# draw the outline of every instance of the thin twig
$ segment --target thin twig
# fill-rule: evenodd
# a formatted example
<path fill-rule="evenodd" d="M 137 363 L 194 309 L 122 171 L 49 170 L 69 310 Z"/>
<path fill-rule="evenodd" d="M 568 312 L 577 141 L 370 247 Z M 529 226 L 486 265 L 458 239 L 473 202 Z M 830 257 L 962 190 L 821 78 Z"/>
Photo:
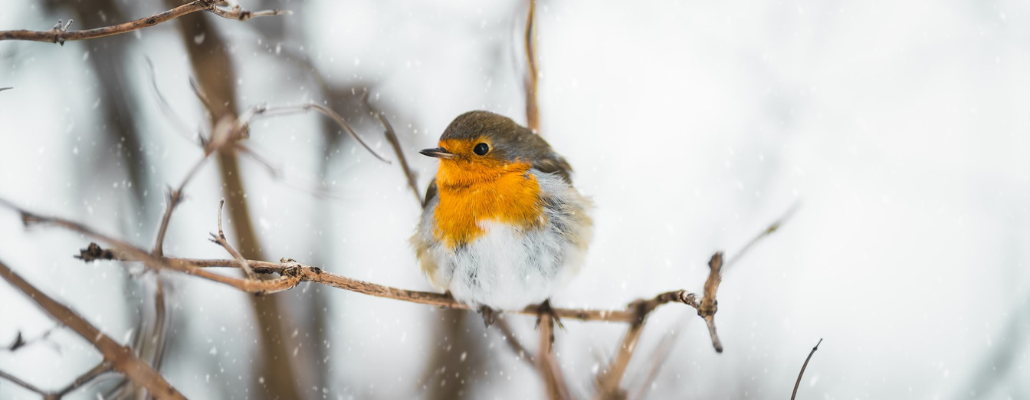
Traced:
<path fill-rule="evenodd" d="M 57 329 L 61 327 L 61 325 L 56 325 L 46 330 L 34 338 L 26 340 L 22 335 L 21 331 L 17 332 L 14 342 L 2 349 L 8 351 L 13 352 L 37 342 L 45 340 Z"/>
<path fill-rule="evenodd" d="M 651 366 L 647 374 L 642 383 L 637 386 L 638 388 L 634 399 L 643 400 L 652 383 L 656 378 L 660 369 L 669 357 L 680 333 L 681 333 L 689 320 L 684 316 L 673 330 L 664 336 L 661 341 L 655 348 L 651 356 L 648 360 L 651 362 Z"/>
<path fill-rule="evenodd" d="M 505 319 L 499 318 L 494 321 L 492 325 L 498 329 L 502 335 L 505 341 L 519 359 L 523 360 L 533 368 L 538 368 L 538 366 L 532 352 L 523 346 L 518 340 L 512 329 Z"/>
<path fill-rule="evenodd" d="M 247 261 L 240 252 L 235 249 L 227 240 L 224 234 L 222 223 L 222 217 L 225 201 L 223 198 L 220 202 L 218 213 L 218 234 L 216 235 L 212 233 L 212 241 L 220 245 L 237 260 L 241 268 L 246 274 L 249 279 L 256 281 L 257 277 Z"/>
<path fill-rule="evenodd" d="M 791 400 L 795 399 L 800 382 L 807 366 L 815 351 L 818 350 L 818 347 L 821 343 L 823 339 L 821 338 L 817 343 L 812 349 L 806 359 L 800 371 L 795 385 L 792 393 Z"/>
<path fill-rule="evenodd" d="M 180 188 L 175 190 L 169 189 L 166 210 L 162 217 L 161 223 L 159 227 L 155 244 L 152 253 L 156 257 L 163 257 L 163 245 L 165 236 L 168 229 L 172 213 L 182 198 L 181 185 Z M 193 175 L 191 174 L 187 176 L 187 179 Z"/>
<path fill-rule="evenodd" d="M 796 201 L 784 214 L 765 229 L 753 238 L 727 261 L 724 266 L 724 269 L 733 265 L 757 243 L 762 239 L 774 233 L 786 222 L 787 222 L 800 207 L 800 201 Z"/>
<path fill-rule="evenodd" d="M 45 396 L 48 394 L 41 389 L 23 380 L 3 371 L 0 371 L 0 377 L 13 383 L 25 389 L 38 394 Z"/>
<path fill-rule="evenodd" d="M 144 387 L 155 397 L 159 399 L 184 399 L 186 398 L 167 382 L 164 378 L 145 363 L 135 356 L 130 348 L 123 346 L 99 330 L 75 312 L 44 294 L 15 273 L 4 263 L 0 261 L 0 276 L 24 293 L 60 323 L 68 327 L 84 338 L 102 353 L 104 360 L 110 363 L 112 368 L 122 373 L 137 384 Z"/>
<path fill-rule="evenodd" d="M 362 97 L 362 100 L 364 104 L 380 122 L 385 129 L 384 134 L 394 151 L 401 165 L 402 170 L 404 173 L 409 187 L 417 199 L 419 205 L 423 204 L 423 200 L 422 195 L 418 188 L 416 173 L 412 170 L 407 161 L 398 138 L 392 126 L 386 118 L 384 114 L 373 106 L 369 100 L 369 93 L 366 89 Z"/>
<path fill-rule="evenodd" d="M 47 399 L 60 399 L 65 395 L 85 385 L 104 374 L 112 371 L 112 365 L 106 361 L 102 361 L 94 367 L 78 377 L 73 382 L 61 389 L 51 394 L 44 396 Z"/>
<path fill-rule="evenodd" d="M 12 87 L 0 87 L 0 92 L 8 90 L 12 90 L 14 88 Z"/>
<path fill-rule="evenodd" d="M 526 105 L 527 127 L 535 133 L 540 133 L 539 110 L 537 97 L 538 79 L 538 72 L 536 63 L 535 40 L 535 10 L 536 0 L 528 0 L 529 4 L 524 37 L 524 44 L 527 62 L 527 70 L 524 83 L 526 96 Z"/>
<path fill-rule="evenodd" d="M 126 33 L 157 25 L 185 15 L 200 11 L 208 11 L 224 18 L 233 19 L 244 21 L 254 17 L 290 14 L 290 11 L 276 10 L 270 10 L 254 12 L 243 10 L 238 6 L 228 9 L 217 6 L 217 0 L 196 0 L 157 14 L 121 24 L 85 30 L 67 31 L 73 20 L 64 23 L 60 21 L 52 29 L 45 31 L 15 30 L 7 31 L 0 31 L 0 40 L 18 40 L 59 43 L 63 45 L 65 41 L 86 40 Z"/>
<path fill-rule="evenodd" d="M 250 269 L 250 265 L 240 252 L 226 239 L 226 233 L 221 230 L 221 211 L 226 205 L 226 199 L 222 199 L 218 203 L 218 235 L 211 233 L 212 241 L 217 243 L 226 249 L 227 252 L 240 263 L 240 267 L 250 280 L 258 278 L 258 275 L 254 275 L 254 270 Z"/>

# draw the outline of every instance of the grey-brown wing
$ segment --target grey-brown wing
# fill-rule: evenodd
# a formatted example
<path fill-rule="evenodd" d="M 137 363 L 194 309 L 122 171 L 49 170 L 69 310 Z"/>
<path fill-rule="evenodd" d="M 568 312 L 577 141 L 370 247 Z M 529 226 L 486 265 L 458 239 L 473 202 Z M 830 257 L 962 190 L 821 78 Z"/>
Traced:
<path fill-rule="evenodd" d="M 437 196 L 438 188 L 436 182 L 434 178 L 430 183 L 426 191 L 422 205 L 422 208 L 425 209 L 430 202 Z"/>
<path fill-rule="evenodd" d="M 538 159 L 532 164 L 532 167 L 542 172 L 556 174 L 560 176 L 565 182 L 571 184 L 571 175 L 572 169 L 568 162 L 562 157 L 553 152 L 549 155 Z"/>

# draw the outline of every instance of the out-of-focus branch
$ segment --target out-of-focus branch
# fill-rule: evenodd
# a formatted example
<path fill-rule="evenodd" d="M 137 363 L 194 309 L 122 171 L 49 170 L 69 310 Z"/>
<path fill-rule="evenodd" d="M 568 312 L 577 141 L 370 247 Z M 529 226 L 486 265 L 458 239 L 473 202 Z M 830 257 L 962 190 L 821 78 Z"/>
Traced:
<path fill-rule="evenodd" d="M 725 263 L 724 268 L 728 268 L 733 265 L 739 260 L 756 244 L 764 238 L 776 232 L 783 224 L 787 222 L 800 207 L 801 203 L 797 201 L 779 218 L 768 226 L 768 227 L 757 235 L 737 252 Z"/>
<path fill-rule="evenodd" d="M 14 88 L 12 87 L 0 87 L 0 92 L 8 90 L 12 90 Z"/>
<path fill-rule="evenodd" d="M 598 378 L 598 390 L 596 398 L 601 399 L 623 399 L 627 397 L 620 385 L 623 377 L 633 355 L 644 325 L 643 320 L 637 322 L 631 323 L 630 327 L 621 342 L 615 357 L 605 371 Z"/>
<path fill-rule="evenodd" d="M 539 112 L 537 95 L 538 81 L 538 73 L 536 61 L 535 26 L 535 10 L 536 0 L 528 0 L 529 4 L 524 37 L 524 45 L 527 63 L 527 69 L 524 82 L 526 97 L 526 105 L 527 125 L 529 129 L 536 133 L 540 133 Z"/>
<path fill-rule="evenodd" d="M 27 295 L 32 300 L 63 325 L 71 329 L 88 341 L 102 354 L 105 361 L 110 364 L 111 368 L 120 372 L 137 384 L 146 388 L 156 399 L 185 399 L 185 397 L 174 388 L 158 373 L 145 363 L 135 356 L 130 348 L 123 346 L 99 330 L 75 312 L 44 294 L 15 273 L 4 263 L 0 261 L 0 276 Z M 99 370 L 94 376 L 104 372 Z"/>
<path fill-rule="evenodd" d="M 818 347 L 821 343 L 823 339 L 821 338 L 817 343 L 812 349 L 806 359 L 800 371 L 795 385 L 792 393 L 791 400 L 795 399 L 800 382 L 807 366 L 815 351 L 817 351 Z"/>
<path fill-rule="evenodd" d="M 510 326 L 505 319 L 501 318 L 495 320 L 492 325 L 498 329 L 511 349 L 520 359 L 525 361 L 530 366 L 534 368 L 538 367 L 535 358 L 531 355 L 534 354 L 523 346 L 518 340 Z"/>
<path fill-rule="evenodd" d="M 409 187 L 417 199 L 419 205 L 423 204 L 423 200 L 422 195 L 418 188 L 416 173 L 412 170 L 407 161 L 398 138 L 392 126 L 386 118 L 384 114 L 373 106 L 369 100 L 369 94 L 366 90 L 362 98 L 364 104 L 374 115 L 378 119 L 385 129 L 384 134 L 394 151 L 401 165 L 402 170 L 404 173 Z"/>
<path fill-rule="evenodd" d="M 17 30 L 0 31 L 0 40 L 18 40 L 59 43 L 63 45 L 65 41 L 86 40 L 126 33 L 146 28 L 186 15 L 200 11 L 207 11 L 224 18 L 245 21 L 255 17 L 290 14 L 290 11 L 279 10 L 251 11 L 243 10 L 238 4 L 230 8 L 224 8 L 217 5 L 219 1 L 211 0 L 196 0 L 157 14 L 121 24 L 85 30 L 67 31 L 73 21 L 69 19 L 66 23 L 60 20 L 52 29 L 45 31 Z"/>

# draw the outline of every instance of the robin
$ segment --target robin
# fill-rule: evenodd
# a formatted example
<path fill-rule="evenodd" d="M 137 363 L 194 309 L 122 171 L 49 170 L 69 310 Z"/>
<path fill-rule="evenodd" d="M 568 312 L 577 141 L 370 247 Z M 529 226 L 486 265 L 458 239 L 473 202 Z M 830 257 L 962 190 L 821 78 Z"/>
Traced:
<path fill-rule="evenodd" d="M 531 304 L 541 304 L 541 311 L 551 313 L 549 298 L 579 271 L 592 235 L 591 201 L 576 190 L 571 181 L 572 168 L 544 139 L 506 117 L 485 111 L 471 111 L 457 117 L 442 134 L 437 148 L 422 150 L 421 154 L 440 159 L 439 168 L 426 193 L 421 220 L 417 232 L 411 239 L 422 269 L 437 290 L 448 291 L 456 300 L 480 309 L 488 325 L 495 310 L 520 310 Z"/>

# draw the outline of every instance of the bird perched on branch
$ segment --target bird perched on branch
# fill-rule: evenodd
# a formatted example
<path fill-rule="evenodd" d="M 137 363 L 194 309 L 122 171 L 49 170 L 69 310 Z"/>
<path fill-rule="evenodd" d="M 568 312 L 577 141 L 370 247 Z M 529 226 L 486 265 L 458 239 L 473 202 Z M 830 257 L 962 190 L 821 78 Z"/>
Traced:
<path fill-rule="evenodd" d="M 421 154 L 440 159 L 439 168 L 426 193 L 420 225 L 411 240 L 423 270 L 434 287 L 451 293 L 456 300 L 480 308 L 488 324 L 492 321 L 492 310 L 520 310 L 531 304 L 541 304 L 541 311 L 550 313 L 549 298 L 578 272 L 592 235 L 591 201 L 579 193 L 572 184 L 570 164 L 539 136 L 506 117 L 485 111 L 471 111 L 457 117 L 444 131 L 437 148 L 422 150 Z"/>

